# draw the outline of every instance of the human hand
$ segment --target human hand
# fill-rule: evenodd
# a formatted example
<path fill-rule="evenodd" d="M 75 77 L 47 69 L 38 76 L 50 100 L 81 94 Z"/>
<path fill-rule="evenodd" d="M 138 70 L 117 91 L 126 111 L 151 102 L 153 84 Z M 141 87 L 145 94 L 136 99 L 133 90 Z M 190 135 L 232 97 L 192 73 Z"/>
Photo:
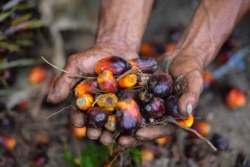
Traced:
<path fill-rule="evenodd" d="M 76 84 L 82 78 L 73 77 L 70 75 L 79 76 L 83 76 L 87 74 L 92 75 L 95 71 L 95 65 L 97 61 L 108 56 L 114 55 L 119 56 L 126 60 L 138 57 L 137 53 L 123 46 L 105 43 L 106 44 L 100 44 L 96 45 L 89 49 L 80 53 L 75 54 L 69 57 L 65 66 L 64 70 L 69 73 L 62 73 L 55 82 L 54 86 L 48 97 L 48 101 L 52 103 L 57 103 L 63 100 L 68 97 L 71 92 Z M 119 137 L 118 143 L 123 146 L 129 146 L 137 144 L 142 141 L 154 139 L 163 136 L 168 135 L 172 133 L 172 127 L 168 128 L 161 126 L 156 126 L 150 127 L 140 129 L 137 131 L 135 136 L 127 136 L 129 135 Z M 91 127 L 87 127 L 87 135 L 89 138 L 94 140 L 99 139 L 103 144 L 107 145 L 112 143 L 114 139 L 112 133 L 107 131 L 103 131 L 100 129 Z M 70 110 L 70 114 L 73 119 L 71 119 L 71 124 L 78 126 L 82 126 L 82 120 L 87 116 L 82 112 L 71 112 Z"/>
<path fill-rule="evenodd" d="M 55 103 L 61 102 L 62 101 L 69 96 L 70 93 L 73 88 L 76 84 L 78 82 L 82 79 L 81 78 L 75 76 L 83 76 L 90 75 L 94 74 L 97 61 L 106 57 L 115 55 L 116 56 L 121 57 L 126 60 L 133 58 L 138 57 L 138 55 L 135 51 L 128 48 L 124 46 L 117 44 L 105 43 L 101 43 L 103 44 L 97 44 L 90 48 L 82 52 L 71 55 L 68 59 L 64 68 L 64 70 L 68 72 L 69 73 L 62 73 L 57 79 L 54 84 L 53 88 L 49 94 L 48 97 L 48 102 Z"/>
<path fill-rule="evenodd" d="M 155 72 L 164 72 L 169 73 L 172 77 L 174 81 L 174 87 L 175 91 L 178 95 L 178 108 L 179 114 L 183 116 L 183 117 L 187 117 L 191 114 L 193 110 L 197 105 L 199 101 L 199 97 L 202 91 L 203 87 L 203 72 L 205 65 L 208 62 L 203 62 L 200 58 L 201 54 L 197 54 L 194 50 L 193 54 L 189 54 L 185 51 L 176 50 L 163 54 L 160 58 L 158 62 L 158 70 Z M 132 146 L 140 143 L 144 141 L 148 141 L 156 139 L 165 136 L 172 135 L 175 129 L 174 125 L 169 124 L 167 125 L 155 125 L 138 129 L 133 136 L 121 136 L 118 142 L 124 146 Z"/>

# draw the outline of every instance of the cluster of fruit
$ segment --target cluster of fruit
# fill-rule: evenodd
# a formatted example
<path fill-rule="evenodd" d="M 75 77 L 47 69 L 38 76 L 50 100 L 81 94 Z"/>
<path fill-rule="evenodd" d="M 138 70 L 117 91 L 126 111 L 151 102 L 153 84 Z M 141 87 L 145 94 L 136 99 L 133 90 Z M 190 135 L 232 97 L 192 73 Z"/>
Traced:
<path fill-rule="evenodd" d="M 172 116 L 181 126 L 190 127 L 193 122 L 193 115 L 191 114 L 188 118 L 180 115 L 177 108 L 177 101 L 178 97 L 174 95 L 174 82 L 171 76 L 167 73 L 159 72 L 155 72 L 158 68 L 156 60 L 150 57 L 140 57 L 127 60 L 115 56 L 112 56 L 99 60 L 95 66 L 96 76 L 84 78 L 74 89 L 75 98 L 73 102 L 74 110 L 80 113 L 83 113 L 84 117 L 77 117 L 77 119 L 81 118 L 83 120 L 77 121 L 74 125 L 78 127 L 87 126 L 97 128 L 104 128 L 109 131 L 130 134 L 132 134 L 137 128 L 149 125 L 157 121 L 159 121 L 166 116 Z"/>

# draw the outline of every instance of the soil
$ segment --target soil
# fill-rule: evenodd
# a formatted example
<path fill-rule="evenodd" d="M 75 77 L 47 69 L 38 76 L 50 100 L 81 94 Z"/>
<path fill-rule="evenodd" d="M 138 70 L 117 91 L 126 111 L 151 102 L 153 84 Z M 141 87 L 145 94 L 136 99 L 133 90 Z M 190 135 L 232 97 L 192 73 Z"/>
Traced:
<path fill-rule="evenodd" d="M 6 126 L 1 123 L 1 132 L 6 132 L 16 138 L 16 144 L 14 149 L 7 151 L 14 157 L 17 166 L 25 167 L 31 166 L 37 155 L 42 155 L 43 158 L 49 161 L 40 166 L 49 167 L 66 167 L 71 165 L 64 159 L 64 145 L 66 142 L 73 154 L 77 156 L 91 141 L 86 137 L 79 139 L 74 136 L 70 128 L 69 115 L 66 108 L 71 104 L 70 98 L 63 102 L 57 105 L 52 105 L 46 102 L 46 97 L 51 80 L 51 75 L 59 72 L 44 62 L 44 65 L 48 71 L 47 79 L 41 84 L 37 85 L 31 85 L 27 78 L 28 74 L 33 66 L 18 68 L 14 69 L 17 78 L 9 93 L 0 96 L 1 103 L 8 108 L 2 107 L 0 111 L 1 119 L 7 115 L 12 117 L 14 123 Z M 187 133 L 185 130 L 178 129 L 173 140 L 163 145 L 157 145 L 154 141 L 143 144 L 140 148 L 146 148 L 150 147 L 154 152 L 154 159 L 144 164 L 145 167 L 149 166 L 184 167 L 235 167 L 237 158 L 240 153 L 244 154 L 246 163 L 250 158 L 250 151 L 249 147 L 250 135 L 250 105 L 249 101 L 250 79 L 250 71 L 247 63 L 241 68 L 236 67 L 226 75 L 219 79 L 219 83 L 230 84 L 240 88 L 245 92 L 248 100 L 247 106 L 234 110 L 229 109 L 223 101 L 221 89 L 207 89 L 203 92 L 198 106 L 195 110 L 196 115 L 195 120 L 206 120 L 211 127 L 211 131 L 207 137 L 211 141 L 213 134 L 220 134 L 229 144 L 229 148 L 215 153 L 205 142 L 199 139 L 186 139 Z M 144 41 L 148 41 L 159 44 L 163 44 L 167 42 L 168 36 L 167 32 L 174 27 L 185 27 L 192 15 L 199 1 L 193 0 L 188 3 L 183 0 L 176 2 L 174 0 L 169 1 L 169 5 L 163 5 L 165 0 L 157 0 L 144 37 Z M 81 29 L 79 30 L 63 30 L 61 31 L 64 42 L 64 52 L 67 56 L 73 53 L 81 51 L 89 47 L 93 43 L 94 39 L 93 29 L 90 31 Z M 241 47 L 250 42 L 250 15 L 247 15 L 234 30 L 233 35 L 235 35 Z M 49 59 L 53 52 L 52 48 L 48 44 L 40 41 L 36 47 L 37 50 L 27 52 L 33 55 L 37 53 L 34 59 L 39 59 L 40 54 Z M 195 151 L 189 158 L 184 151 L 188 143 L 192 143 L 200 151 Z M 3 166 L 5 158 L 4 153 L 7 149 L 0 147 L 0 167 Z M 201 154 L 203 150 L 206 156 L 199 158 L 195 157 L 196 154 Z M 26 101 L 21 107 L 14 106 L 23 100 Z M 61 112 L 47 119 L 48 116 L 61 110 Z M 250 167 L 250 161 L 247 166 L 242 164 L 238 167 Z M 249 63 L 249 57 L 244 61 Z"/>

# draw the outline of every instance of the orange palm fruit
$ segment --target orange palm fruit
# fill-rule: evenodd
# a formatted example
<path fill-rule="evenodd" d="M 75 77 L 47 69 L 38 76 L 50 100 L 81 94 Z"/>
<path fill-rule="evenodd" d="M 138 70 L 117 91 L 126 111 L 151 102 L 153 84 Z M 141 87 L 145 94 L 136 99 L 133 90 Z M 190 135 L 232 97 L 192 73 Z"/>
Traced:
<path fill-rule="evenodd" d="M 116 117 L 115 115 L 109 115 L 107 121 L 104 126 L 107 130 L 112 132 L 116 131 L 116 126 L 117 122 Z"/>
<path fill-rule="evenodd" d="M 171 42 L 172 43 L 168 43 L 166 46 L 165 44 L 165 52 L 168 52 L 174 50 L 177 44 L 175 42 Z"/>
<path fill-rule="evenodd" d="M 111 71 L 106 70 L 104 71 L 98 75 L 97 80 L 97 84 L 98 82 L 99 87 L 103 92 L 110 93 L 115 93 L 117 90 L 117 82 L 114 76 Z"/>
<path fill-rule="evenodd" d="M 165 136 L 163 137 L 158 138 L 155 140 L 158 145 L 163 145 L 169 142 L 170 140 L 171 142 L 172 136 Z"/>
<path fill-rule="evenodd" d="M 137 58 L 134 58 L 127 61 L 131 64 L 133 72 L 134 71 L 138 71 L 144 73 L 151 73 L 155 72 L 158 67 L 157 61 L 154 58 L 150 57 L 141 57 Z"/>
<path fill-rule="evenodd" d="M 154 43 L 146 42 L 142 42 L 140 50 L 140 54 L 144 56 L 155 58 L 159 58 L 159 57 L 163 52 L 164 54 L 164 47 L 158 44 Z"/>
<path fill-rule="evenodd" d="M 128 74 L 122 77 L 118 80 L 118 86 L 121 88 L 131 88 L 135 86 L 137 82 L 137 75 L 133 73 L 129 73 L 131 74 Z"/>
<path fill-rule="evenodd" d="M 177 121 L 179 124 L 180 125 L 184 127 L 191 127 L 192 126 L 194 122 L 194 118 L 193 114 L 191 114 L 187 117 L 189 118 L 183 119 L 177 119 Z"/>
<path fill-rule="evenodd" d="M 140 151 L 141 157 L 143 162 L 148 161 L 153 161 L 155 156 L 154 150 L 151 148 L 142 148 Z"/>
<path fill-rule="evenodd" d="M 225 103 L 230 109 L 234 109 L 246 106 L 247 104 L 247 98 L 245 93 L 241 90 L 237 88 L 233 87 L 234 88 L 229 89 L 225 95 Z"/>
<path fill-rule="evenodd" d="M 45 82 L 47 72 L 45 68 L 40 66 L 37 66 L 33 68 L 32 69 L 29 74 L 28 77 L 30 83 L 34 85 L 42 83 L 44 80 Z"/>
<path fill-rule="evenodd" d="M 80 96 L 76 97 L 75 103 L 77 108 L 80 110 L 84 110 L 83 111 L 87 110 L 91 107 L 92 107 L 93 102 L 94 104 L 94 99 L 92 95 L 90 94 L 86 94 L 88 93 L 84 94 Z"/>
<path fill-rule="evenodd" d="M 211 128 L 210 124 L 206 123 L 208 122 L 201 121 L 197 122 L 199 121 L 195 121 L 191 127 L 191 128 L 195 130 L 201 135 L 205 137 L 208 136 L 209 132 L 210 134 Z M 198 136 L 193 133 L 190 132 L 188 135 L 188 137 L 193 138 L 198 138 Z"/>
<path fill-rule="evenodd" d="M 118 99 L 116 95 L 117 94 L 111 93 L 107 93 L 99 95 L 96 99 L 96 102 L 99 107 L 101 107 L 107 111 L 110 111 L 111 112 L 115 110 L 116 105 L 118 101 Z"/>
<path fill-rule="evenodd" d="M 102 59 L 98 61 L 95 67 L 95 70 L 97 74 L 101 74 L 102 72 L 106 70 L 110 71 L 114 75 L 119 75 L 123 73 L 131 68 L 130 64 L 125 60 L 119 57 L 115 56 L 111 56 Z"/>
<path fill-rule="evenodd" d="M 70 125 L 70 129 L 73 135 L 77 138 L 82 138 L 86 136 L 86 132 L 87 130 L 86 126 L 80 127 L 76 127 L 72 125 Z"/>
<path fill-rule="evenodd" d="M 83 81 L 76 85 L 76 88 L 75 86 L 74 91 L 76 96 L 80 96 L 87 93 L 91 94 L 95 94 L 97 91 L 98 86 L 97 81 L 96 79 L 88 78 L 86 79 L 83 80 Z"/>
<path fill-rule="evenodd" d="M 0 145 L 9 150 L 13 150 L 16 145 L 16 138 L 12 136 L 6 135 L 0 135 Z"/>
<path fill-rule="evenodd" d="M 126 133 L 132 133 L 137 129 L 140 124 L 141 120 L 141 116 L 142 117 L 137 104 L 133 99 L 126 99 L 118 101 L 116 108 L 116 113 L 118 125 L 118 128 L 122 131 Z"/>
<path fill-rule="evenodd" d="M 203 74 L 204 88 L 208 88 L 211 84 L 213 80 L 213 74 L 210 72 L 208 71 Z"/>

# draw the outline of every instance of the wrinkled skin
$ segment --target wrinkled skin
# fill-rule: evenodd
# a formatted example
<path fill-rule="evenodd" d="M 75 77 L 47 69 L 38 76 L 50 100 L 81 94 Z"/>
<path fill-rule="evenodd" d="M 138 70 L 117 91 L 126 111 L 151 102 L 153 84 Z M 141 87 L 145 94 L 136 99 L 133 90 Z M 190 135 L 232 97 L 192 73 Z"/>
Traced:
<path fill-rule="evenodd" d="M 65 65 L 64 70 L 68 71 L 70 73 L 62 73 L 55 82 L 53 89 L 50 93 L 48 99 L 49 102 L 54 103 L 58 103 L 66 98 L 69 94 L 72 89 L 81 78 L 73 77 L 69 75 L 70 74 L 71 74 L 77 76 L 82 76 L 90 74 L 90 75 L 94 73 L 95 71 L 95 65 L 97 61 L 103 58 L 113 55 L 119 56 L 126 60 L 129 59 L 133 58 L 138 57 L 138 54 L 135 52 L 126 47 L 107 43 L 102 43 L 104 44 L 99 44 L 92 47 L 84 51 L 70 56 Z"/>
<path fill-rule="evenodd" d="M 188 93 L 183 95 L 181 100 L 179 102 L 180 106 L 182 107 L 183 115 L 186 115 L 186 111 L 185 107 L 189 101 L 193 106 L 197 103 L 202 86 L 202 69 L 197 65 L 196 61 L 189 59 L 186 61 L 182 61 L 182 57 L 174 58 L 174 53 L 167 53 L 164 55 L 162 55 L 162 60 L 159 62 L 165 62 L 159 64 L 159 70 L 163 71 L 168 72 L 175 78 L 181 75 L 183 79 L 179 82 L 187 83 L 191 82 L 190 87 L 188 86 L 183 87 L 183 92 Z M 120 46 L 112 44 L 100 44 L 102 45 L 97 45 L 80 53 L 75 54 L 71 56 L 68 60 L 64 69 L 71 74 L 77 75 L 94 74 L 94 67 L 97 61 L 107 56 L 114 55 L 118 55 L 127 60 L 133 58 L 138 57 L 137 53 L 129 50 L 128 48 L 124 48 Z M 172 134 L 174 128 L 169 125 L 167 129 L 166 127 L 161 125 L 157 125 L 152 127 L 144 128 L 137 130 L 135 137 L 129 136 L 121 136 L 117 141 L 123 146 L 128 146 L 135 145 L 141 142 L 150 140 Z M 55 82 L 53 90 L 48 97 L 48 101 L 52 103 L 57 103 L 65 99 L 78 81 L 75 77 L 72 77 L 68 74 L 62 73 Z M 111 133 L 107 131 L 101 132 L 101 129 L 88 128 L 87 133 L 88 137 L 93 140 L 100 139 L 101 142 L 106 145 L 111 144 L 113 141 Z M 182 67 L 186 69 L 184 74 L 182 70 L 175 67 L 180 65 L 181 60 L 183 64 L 182 63 Z M 195 86 L 193 82 L 193 77 L 198 82 Z M 199 91 L 197 91 L 197 86 L 201 87 Z"/>
<path fill-rule="evenodd" d="M 181 93 L 178 103 L 178 109 L 181 114 L 185 116 L 191 113 L 193 109 L 197 106 L 203 86 L 203 72 L 207 66 L 211 63 L 220 48 L 232 31 L 234 27 L 250 8 L 250 0 L 202 0 L 195 13 L 193 18 L 187 27 L 175 50 L 168 53 L 163 54 L 159 62 L 159 71 L 169 72 L 174 79 L 175 85 Z M 73 55 L 68 59 L 64 69 L 70 73 L 76 75 L 93 74 L 95 65 L 97 61 L 105 57 L 113 55 L 128 59 L 138 57 L 137 53 L 139 49 L 141 40 L 152 4 L 152 0 L 137 1 L 131 0 L 122 1 L 110 0 L 101 4 L 100 19 L 97 34 L 96 42 L 93 47 L 82 52 Z M 174 126 L 170 125 L 166 126 L 160 125 L 143 128 L 137 130 L 134 136 L 122 136 L 118 138 L 118 143 L 123 146 L 132 146 L 140 143 L 144 141 L 153 140 L 157 138 L 172 134 L 174 131 Z M 52 103 L 57 103 L 66 98 L 79 79 L 72 77 L 68 74 L 62 73 L 55 83 L 53 88 L 48 97 L 48 101 Z M 99 130 L 101 129 L 88 128 L 87 133 L 88 137 L 94 140 L 98 139 L 105 145 L 111 144 L 113 139 L 110 132 Z"/>

